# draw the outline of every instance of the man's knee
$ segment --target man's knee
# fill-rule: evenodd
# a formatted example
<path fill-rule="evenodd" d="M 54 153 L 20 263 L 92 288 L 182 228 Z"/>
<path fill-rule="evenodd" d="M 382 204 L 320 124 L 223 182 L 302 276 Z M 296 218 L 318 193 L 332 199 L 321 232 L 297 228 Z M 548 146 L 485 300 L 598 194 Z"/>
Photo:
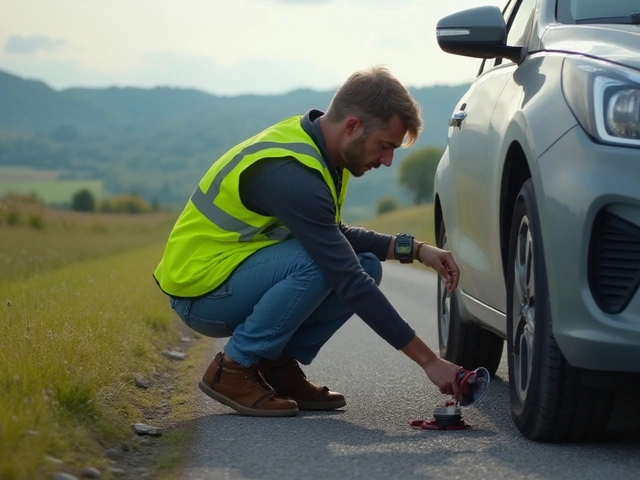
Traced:
<path fill-rule="evenodd" d="M 364 253 L 359 255 L 359 259 L 362 266 L 367 273 L 373 278 L 377 285 L 380 285 L 382 277 L 382 263 L 374 254 L 370 253 Z"/>

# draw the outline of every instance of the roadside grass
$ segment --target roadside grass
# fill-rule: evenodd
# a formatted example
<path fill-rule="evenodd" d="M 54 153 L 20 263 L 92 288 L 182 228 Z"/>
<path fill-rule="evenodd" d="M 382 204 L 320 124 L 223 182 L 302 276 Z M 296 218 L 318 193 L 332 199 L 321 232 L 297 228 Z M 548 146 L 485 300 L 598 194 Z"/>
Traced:
<path fill-rule="evenodd" d="M 396 210 L 378 216 L 359 224 L 360 226 L 380 232 L 388 234 L 407 233 L 411 234 L 419 240 L 435 245 L 433 204 L 430 203 Z"/>
<path fill-rule="evenodd" d="M 162 253 L 161 247 L 155 246 L 103 259 L 84 262 L 18 282 L 10 281 L 1 282 L 0 329 L 0 419 L 0 479 L 42 478 L 59 470 L 90 465 L 102 470 L 107 467 L 102 444 L 115 443 L 131 438 L 131 424 L 141 420 L 143 409 L 153 407 L 156 399 L 135 387 L 135 378 L 148 376 L 168 362 L 159 352 L 176 339 L 175 320 L 166 300 L 153 281 L 150 272 Z M 62 467 L 46 460 L 47 455 L 64 461 Z"/>
<path fill-rule="evenodd" d="M 93 466 L 102 471 L 102 478 L 112 478 L 105 449 L 123 444 L 131 446 L 131 456 L 122 466 L 138 467 L 140 462 L 165 478 L 169 478 L 186 454 L 190 431 L 179 425 L 187 425 L 194 408 L 193 388 L 208 347 L 206 342 L 180 343 L 184 328 L 171 309 L 151 277 L 176 214 L 165 213 L 138 215 L 100 214 L 81 214 L 44 208 L 36 202 L 15 203 L 2 199 L 0 208 L 0 478 L 10 480 L 51 477 L 55 471 L 79 472 L 82 467 Z M 176 424 L 151 450 L 148 445 L 142 449 L 130 426 L 137 422 L 150 423 L 163 428 Z M 190 352 L 185 361 L 178 362 L 165 358 L 160 352 L 171 348 Z M 140 378 L 148 380 L 149 389 L 136 388 L 135 381 Z M 20 221 L 7 222 L 8 213 Z"/>
<path fill-rule="evenodd" d="M 102 257 L 129 250 L 165 240 L 176 217 L 176 213 L 159 213 L 139 215 L 82 213 L 46 208 L 36 202 L 27 203 L 4 198 L 0 203 L 0 281 L 11 279 L 18 280 L 80 261 Z"/>
<path fill-rule="evenodd" d="M 169 479 L 186 457 L 192 433 L 193 413 L 197 398 L 192 392 L 209 350 L 208 342 L 193 342 L 186 360 L 177 363 L 161 355 L 162 350 L 178 344 L 179 332 L 183 328 L 150 275 L 161 255 L 166 237 L 175 218 L 174 214 L 132 215 L 86 215 L 48 210 L 32 205 L 13 209 L 22 221 L 7 222 L 9 209 L 0 210 L 0 377 L 0 478 L 10 480 L 29 478 L 50 478 L 55 471 L 77 472 L 84 466 L 94 466 L 102 472 L 102 478 L 112 478 L 104 449 L 132 441 L 132 423 L 145 422 L 168 428 L 154 455 L 154 478 Z M 425 205 L 384 214 L 362 225 L 386 233 L 410 232 L 420 239 L 433 243 L 432 206 Z M 150 388 L 146 390 L 135 386 L 136 378 L 152 379 Z M 24 221 L 35 215 L 42 222 Z M 141 450 L 133 439 L 132 450 Z"/>

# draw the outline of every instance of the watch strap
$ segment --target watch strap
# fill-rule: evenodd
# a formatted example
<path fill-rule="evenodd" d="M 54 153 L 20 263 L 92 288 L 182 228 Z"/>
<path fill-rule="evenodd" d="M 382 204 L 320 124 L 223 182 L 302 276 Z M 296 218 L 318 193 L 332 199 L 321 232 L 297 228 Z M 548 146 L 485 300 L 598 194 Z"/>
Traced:
<path fill-rule="evenodd" d="M 418 242 L 418 245 L 416 249 L 415 255 L 415 259 L 419 261 L 420 261 L 420 259 L 419 254 L 421 249 L 426 242 Z"/>

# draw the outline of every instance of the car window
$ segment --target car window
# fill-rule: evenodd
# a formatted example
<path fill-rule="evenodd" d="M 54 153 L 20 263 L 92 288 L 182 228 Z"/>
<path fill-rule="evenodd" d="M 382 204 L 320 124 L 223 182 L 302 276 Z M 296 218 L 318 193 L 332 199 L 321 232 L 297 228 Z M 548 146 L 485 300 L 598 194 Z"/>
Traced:
<path fill-rule="evenodd" d="M 508 25 L 508 20 L 510 15 L 514 8 L 517 3 L 517 0 L 508 0 L 505 6 L 502 11 L 502 14 L 506 25 Z M 478 76 L 485 70 L 485 66 L 488 69 L 496 65 L 495 61 L 499 59 L 483 59 L 481 63 L 480 68 L 477 74 Z"/>
<path fill-rule="evenodd" d="M 611 23 L 625 23 L 624 19 L 628 19 L 634 14 L 640 13 L 640 0 L 625 0 L 605 1 L 583 0 L 558 0 L 557 11 L 558 21 L 562 23 L 590 23 L 591 19 L 599 20 L 606 19 L 611 19 Z"/>
<path fill-rule="evenodd" d="M 517 4 L 517 0 L 508 0 L 507 4 L 503 10 L 502 11 L 503 17 L 506 25 L 508 25 L 509 18 L 514 9 Z"/>
<path fill-rule="evenodd" d="M 514 17 L 510 19 L 510 25 L 508 26 L 507 45 L 512 46 L 523 46 L 528 39 L 530 29 L 529 26 L 534 13 L 537 0 L 521 0 Z"/>
<path fill-rule="evenodd" d="M 531 21 L 534 13 L 537 0 L 511 0 L 502 12 L 507 26 L 507 45 L 512 46 L 523 46 L 529 38 Z M 483 70 L 497 66 L 502 63 L 503 58 L 497 58 L 492 60 L 488 58 L 481 66 L 480 74 Z"/>
<path fill-rule="evenodd" d="M 529 38 L 531 21 L 534 13 L 537 0 L 521 0 L 518 2 L 514 2 L 515 4 L 507 22 L 507 46 L 523 46 Z M 496 58 L 494 62 L 493 66 L 499 66 L 502 62 L 503 58 Z"/>

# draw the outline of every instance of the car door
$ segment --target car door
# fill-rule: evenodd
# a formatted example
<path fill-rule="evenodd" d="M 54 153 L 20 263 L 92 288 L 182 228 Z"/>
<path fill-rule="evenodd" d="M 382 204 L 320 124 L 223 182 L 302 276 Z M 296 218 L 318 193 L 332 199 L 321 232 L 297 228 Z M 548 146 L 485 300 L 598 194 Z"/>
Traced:
<path fill-rule="evenodd" d="M 506 292 L 502 269 L 500 247 L 499 212 L 501 169 L 500 159 L 488 157 L 487 139 L 490 135 L 491 118 L 502 91 L 517 67 L 508 59 L 484 60 L 479 76 L 456 107 L 449 130 L 449 151 L 454 173 L 453 178 L 457 206 L 452 245 L 463 272 L 460 285 L 465 293 L 501 312 L 506 310 Z M 506 6 L 504 12 L 508 30 L 507 44 L 515 45 L 522 40 L 522 31 L 535 8 L 537 0 L 512 0 Z"/>

